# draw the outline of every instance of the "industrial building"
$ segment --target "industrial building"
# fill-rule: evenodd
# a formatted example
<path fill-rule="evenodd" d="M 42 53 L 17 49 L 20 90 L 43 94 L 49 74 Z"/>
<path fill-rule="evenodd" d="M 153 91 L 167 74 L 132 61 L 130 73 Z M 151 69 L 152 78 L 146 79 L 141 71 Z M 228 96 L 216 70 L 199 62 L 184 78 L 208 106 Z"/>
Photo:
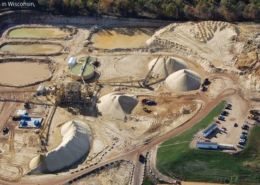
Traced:
<path fill-rule="evenodd" d="M 235 150 L 235 146 L 230 144 L 221 143 L 219 144 L 216 142 L 204 142 L 198 141 L 196 145 L 197 148 L 202 149 L 220 150 Z"/>
<path fill-rule="evenodd" d="M 13 120 L 15 121 L 19 121 L 19 123 L 18 127 L 21 128 L 40 128 L 42 124 L 43 118 L 35 117 L 33 117 L 29 116 L 29 115 L 27 110 L 20 109 L 16 111 L 14 117 L 13 115 Z"/>
<path fill-rule="evenodd" d="M 62 83 L 58 89 L 56 99 L 57 97 L 57 103 L 61 105 L 69 105 L 81 103 L 85 102 L 86 93 L 85 92 L 81 84 L 82 83 L 76 82 L 68 82 L 70 83 L 63 84 Z"/>
<path fill-rule="evenodd" d="M 207 137 L 215 131 L 218 127 L 216 123 L 213 123 L 207 127 L 203 132 L 203 136 L 206 137 Z"/>
<path fill-rule="evenodd" d="M 212 142 L 197 142 L 196 147 L 202 149 L 210 149 L 217 150 L 219 146 L 218 147 L 218 143 Z"/>
<path fill-rule="evenodd" d="M 43 118 L 34 118 L 27 116 L 28 117 L 24 116 L 23 117 L 19 123 L 19 128 L 40 128 L 43 120 Z"/>

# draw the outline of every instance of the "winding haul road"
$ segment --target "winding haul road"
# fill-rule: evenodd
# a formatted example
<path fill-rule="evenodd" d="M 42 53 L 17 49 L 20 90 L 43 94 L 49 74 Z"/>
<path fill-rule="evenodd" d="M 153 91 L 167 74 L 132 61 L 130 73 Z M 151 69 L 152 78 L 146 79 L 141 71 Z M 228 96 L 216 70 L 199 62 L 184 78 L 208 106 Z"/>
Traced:
<path fill-rule="evenodd" d="M 124 160 L 138 160 L 138 156 L 142 153 L 144 153 L 150 150 L 155 146 L 162 142 L 167 140 L 172 137 L 176 136 L 184 132 L 192 127 L 207 115 L 213 108 L 227 97 L 236 93 L 236 89 L 229 88 L 225 90 L 220 94 L 216 98 L 209 102 L 205 102 L 205 104 L 198 113 L 189 120 L 184 123 L 175 129 L 170 131 L 163 135 L 153 139 L 148 143 L 144 143 L 137 147 L 137 146 L 132 147 L 118 155 L 114 156 L 99 163 L 90 167 L 82 167 L 77 171 L 73 173 L 67 172 L 56 175 L 50 174 L 52 175 L 31 175 L 21 177 L 20 179 L 14 182 L 9 182 L 4 180 L 0 180 L 0 184 L 5 185 L 48 185 L 52 184 L 59 185 L 64 184 L 85 174 L 89 173 L 106 165 L 117 161 Z M 143 170 L 141 165 L 135 162 L 135 168 L 133 176 L 133 184 L 137 185 L 141 184 L 142 179 L 140 176 L 141 171 Z M 205 97 L 200 93 L 196 99 L 205 101 Z"/>

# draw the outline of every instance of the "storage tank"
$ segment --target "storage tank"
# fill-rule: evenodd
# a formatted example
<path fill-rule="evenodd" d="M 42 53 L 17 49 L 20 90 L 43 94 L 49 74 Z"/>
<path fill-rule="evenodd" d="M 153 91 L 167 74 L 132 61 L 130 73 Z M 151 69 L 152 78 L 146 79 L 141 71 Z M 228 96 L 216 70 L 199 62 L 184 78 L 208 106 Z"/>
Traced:
<path fill-rule="evenodd" d="M 79 80 L 83 78 L 85 80 L 91 79 L 94 76 L 95 72 L 95 67 L 92 63 L 95 59 L 89 56 L 90 57 L 84 57 L 80 59 L 79 60 L 74 66 L 70 68 L 70 73 L 72 78 L 76 80 Z"/>

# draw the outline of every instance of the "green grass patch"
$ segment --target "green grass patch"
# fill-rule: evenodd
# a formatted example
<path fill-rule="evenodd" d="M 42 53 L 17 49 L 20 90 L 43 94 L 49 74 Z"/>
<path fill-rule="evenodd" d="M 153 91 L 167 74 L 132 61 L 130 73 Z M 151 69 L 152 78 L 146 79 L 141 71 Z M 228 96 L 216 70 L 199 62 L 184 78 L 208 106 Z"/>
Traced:
<path fill-rule="evenodd" d="M 214 117 L 219 115 L 225 106 L 225 102 L 222 102 L 216 107 L 202 120 L 191 129 L 178 136 L 172 138 L 161 144 L 157 153 L 157 167 L 160 172 L 171 177 L 177 177 L 183 180 L 192 181 L 198 181 L 227 183 L 230 182 L 241 184 L 253 183 L 260 184 L 260 142 L 259 138 L 260 134 L 260 127 L 256 126 L 251 132 L 247 148 L 241 154 L 232 155 L 218 151 L 210 151 L 206 150 L 190 149 L 189 145 L 192 140 L 194 135 L 200 130 L 208 126 L 213 121 Z"/>
<path fill-rule="evenodd" d="M 148 177 L 145 177 L 143 181 L 142 185 L 155 185 L 152 180 Z"/>

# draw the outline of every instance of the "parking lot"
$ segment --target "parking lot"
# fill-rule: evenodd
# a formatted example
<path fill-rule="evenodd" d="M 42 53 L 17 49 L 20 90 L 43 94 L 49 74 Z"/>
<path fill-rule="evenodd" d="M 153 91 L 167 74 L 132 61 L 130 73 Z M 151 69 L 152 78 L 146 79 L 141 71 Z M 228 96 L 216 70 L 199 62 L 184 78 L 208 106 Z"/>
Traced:
<path fill-rule="evenodd" d="M 227 150 L 231 152 L 238 151 L 243 149 L 247 142 L 248 134 L 250 131 L 250 129 L 253 125 L 253 120 L 248 119 L 249 111 L 249 107 L 246 101 L 236 94 L 235 96 L 230 97 L 227 101 L 226 107 L 218 117 L 216 117 L 214 123 L 216 123 L 217 127 L 212 133 L 207 136 L 208 137 L 203 136 L 203 132 L 206 128 L 197 134 L 198 141 L 203 141 L 217 143 L 220 145 L 226 146 L 230 148 L 234 147 L 235 150 Z"/>

